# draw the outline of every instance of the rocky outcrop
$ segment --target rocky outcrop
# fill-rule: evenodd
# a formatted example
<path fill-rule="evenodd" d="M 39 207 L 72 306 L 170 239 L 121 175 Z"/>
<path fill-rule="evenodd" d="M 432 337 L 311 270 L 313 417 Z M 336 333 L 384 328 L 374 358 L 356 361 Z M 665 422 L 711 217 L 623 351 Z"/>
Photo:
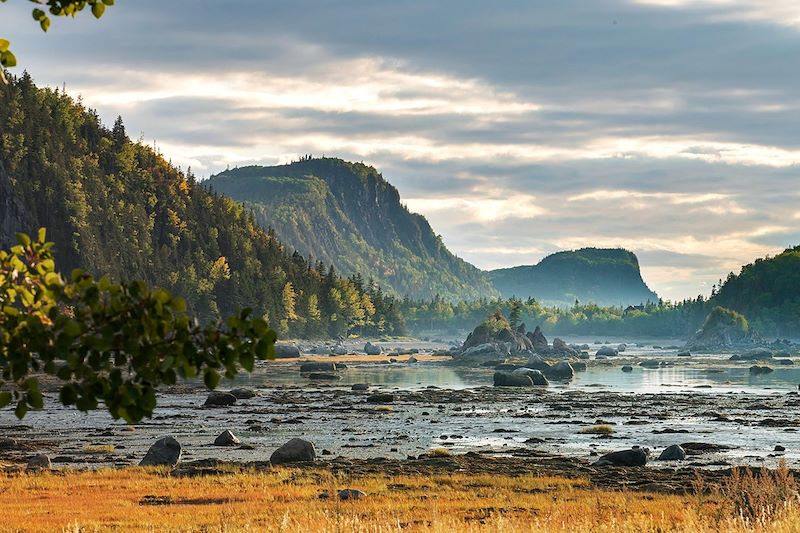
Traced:
<path fill-rule="evenodd" d="M 741 314 L 718 306 L 712 310 L 706 318 L 701 329 L 686 343 L 685 350 L 704 352 L 746 347 L 754 345 L 754 339 L 750 334 L 748 322 Z"/>
<path fill-rule="evenodd" d="M 548 342 L 541 329 L 538 325 L 533 332 L 528 332 L 527 336 L 530 341 L 532 345 L 532 349 L 536 352 L 541 354 L 547 352 L 549 348 Z"/>

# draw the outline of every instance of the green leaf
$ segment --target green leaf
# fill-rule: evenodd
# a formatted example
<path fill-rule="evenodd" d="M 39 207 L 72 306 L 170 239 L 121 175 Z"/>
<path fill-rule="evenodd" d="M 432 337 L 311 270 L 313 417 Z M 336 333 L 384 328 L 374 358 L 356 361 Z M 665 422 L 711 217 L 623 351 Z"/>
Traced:
<path fill-rule="evenodd" d="M 18 233 L 16 234 L 17 240 L 22 246 L 26 247 L 30 245 L 31 244 L 31 240 L 29 236 L 27 234 L 23 233 Z"/>
<path fill-rule="evenodd" d="M 27 402 L 32 408 L 37 409 L 41 409 L 44 407 L 43 396 L 39 390 L 35 390 L 27 393 Z"/>
<path fill-rule="evenodd" d="M 8 50 L 11 42 L 5 39 L 0 39 L 0 52 L 3 52 Z"/>
<path fill-rule="evenodd" d="M 12 400 L 12 394 L 9 392 L 0 392 L 0 408 L 3 408 L 10 404 Z"/>
<path fill-rule="evenodd" d="M 38 230 L 38 242 L 41 243 L 45 243 L 46 241 L 46 228 L 43 227 Z"/>
<path fill-rule="evenodd" d="M 212 390 L 216 388 L 221 378 L 220 374 L 216 371 L 212 369 L 207 369 L 204 375 L 204 382 L 207 388 Z"/>
<path fill-rule="evenodd" d="M 32 11 L 32 16 L 34 20 L 39 21 L 44 17 L 46 17 L 46 15 L 44 11 L 40 9 L 37 8 Z"/>
<path fill-rule="evenodd" d="M 79 323 L 74 320 L 68 320 L 63 327 L 63 332 L 67 335 L 71 337 L 77 337 L 81 332 L 81 327 Z"/>
<path fill-rule="evenodd" d="M 95 2 L 97 3 L 93 4 L 91 9 L 92 13 L 97 19 L 101 18 L 105 10 L 105 4 L 100 2 Z"/>
<path fill-rule="evenodd" d="M 20 400 L 17 404 L 15 411 L 15 416 L 19 419 L 23 419 L 26 414 L 28 410 L 27 404 L 24 400 Z"/>

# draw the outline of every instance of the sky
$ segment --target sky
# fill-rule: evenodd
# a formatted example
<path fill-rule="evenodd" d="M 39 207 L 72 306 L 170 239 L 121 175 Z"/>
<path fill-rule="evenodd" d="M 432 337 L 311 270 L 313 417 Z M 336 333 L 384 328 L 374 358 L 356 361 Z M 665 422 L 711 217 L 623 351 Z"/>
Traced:
<path fill-rule="evenodd" d="M 72 20 L 55 20 L 46 35 L 31 18 L 31 3 L 15 0 L 0 6 L 0 33 L 39 85 L 62 86 L 96 110 L 107 124 L 122 114 L 129 134 L 154 145 L 175 164 L 204 178 L 229 166 L 284 163 L 304 154 L 334 156 L 375 165 L 398 190 L 409 209 L 425 215 L 453 252 L 483 269 L 535 263 L 551 252 L 588 246 L 628 248 L 638 255 L 645 281 L 664 298 L 675 300 L 709 293 L 714 282 L 755 259 L 800 244 L 800 68 L 800 8 L 794 0 L 649 0 L 383 1 L 120 0 L 97 22 L 87 12 Z"/>

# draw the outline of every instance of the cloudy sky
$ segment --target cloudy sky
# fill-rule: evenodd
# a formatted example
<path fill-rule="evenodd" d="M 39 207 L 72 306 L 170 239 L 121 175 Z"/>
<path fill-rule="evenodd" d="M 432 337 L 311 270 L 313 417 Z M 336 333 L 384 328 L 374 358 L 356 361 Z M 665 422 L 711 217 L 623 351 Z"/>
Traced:
<path fill-rule="evenodd" d="M 10 40 L 20 62 L 39 84 L 64 85 L 110 122 L 121 113 L 131 135 L 153 143 L 175 163 L 205 177 L 230 165 L 287 162 L 301 154 L 334 155 L 375 165 L 396 186 L 410 209 L 425 214 L 453 251 L 483 269 L 534 263 L 552 251 L 589 246 L 623 246 L 637 253 L 647 283 L 665 298 L 677 299 L 708 292 L 717 279 L 760 256 L 800 243 L 800 67 L 800 8 L 795 0 L 524 0 L 497 2 L 464 0 L 357 2 L 351 0 L 272 2 L 260 0 L 120 0 L 99 23 L 86 13 L 74 21 L 58 19 L 44 36 L 30 17 L 30 2 L 14 0 L 0 7 L 0 34 Z"/>

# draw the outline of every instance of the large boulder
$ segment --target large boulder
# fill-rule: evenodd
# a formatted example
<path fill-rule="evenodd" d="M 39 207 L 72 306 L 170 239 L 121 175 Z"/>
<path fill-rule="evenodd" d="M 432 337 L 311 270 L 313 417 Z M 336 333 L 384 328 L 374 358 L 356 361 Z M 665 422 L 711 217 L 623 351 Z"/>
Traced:
<path fill-rule="evenodd" d="M 526 361 L 525 367 L 532 369 L 538 370 L 544 373 L 548 372 L 550 369 L 550 365 L 539 355 L 533 355 Z"/>
<path fill-rule="evenodd" d="M 287 358 L 296 358 L 301 356 L 300 348 L 296 345 L 292 344 L 288 344 L 276 343 L 275 348 L 275 354 L 276 358 L 282 359 Z"/>
<path fill-rule="evenodd" d="M 540 326 L 537 326 L 533 332 L 528 332 L 527 335 L 528 338 L 531 342 L 533 350 L 538 353 L 547 353 L 549 349 L 548 341 L 541 330 Z"/>
<path fill-rule="evenodd" d="M 236 396 L 228 392 L 217 391 L 213 391 L 209 393 L 204 404 L 207 407 L 220 407 L 229 406 L 235 404 L 237 400 Z"/>
<path fill-rule="evenodd" d="M 649 451 L 647 448 L 634 447 L 633 449 L 612 452 L 602 456 L 593 464 L 597 466 L 621 466 L 625 467 L 642 466 L 646 465 L 648 459 Z"/>
<path fill-rule="evenodd" d="M 509 349 L 507 345 L 496 343 L 485 343 L 467 349 L 460 354 L 457 359 L 477 362 L 491 360 L 500 360 L 504 359 L 510 355 Z"/>
<path fill-rule="evenodd" d="M 545 386 L 549 385 L 548 381 L 544 374 L 539 370 L 523 367 L 517 368 L 512 371 L 512 374 L 518 375 L 522 375 L 526 376 L 530 378 L 534 386 Z"/>
<path fill-rule="evenodd" d="M 333 355 L 340 356 L 348 355 L 348 350 L 344 345 L 340 343 L 333 347 L 332 350 Z"/>
<path fill-rule="evenodd" d="M 270 464 L 277 465 L 300 462 L 313 462 L 316 458 L 316 452 L 314 446 L 311 442 L 298 438 L 293 438 L 273 452 L 270 458 Z"/>
<path fill-rule="evenodd" d="M 596 356 L 611 357 L 618 355 L 618 350 L 610 346 L 604 346 L 596 351 Z"/>
<path fill-rule="evenodd" d="M 216 438 L 213 444 L 216 446 L 235 446 L 241 443 L 240 442 L 239 438 L 234 435 L 230 430 L 225 430 Z"/>
<path fill-rule="evenodd" d="M 761 347 L 752 349 L 740 354 L 736 354 L 730 357 L 730 361 L 760 361 L 771 360 L 775 357 L 773 351 L 767 348 Z"/>
<path fill-rule="evenodd" d="M 663 450 L 657 459 L 660 461 L 680 461 L 686 459 L 686 453 L 684 449 L 679 445 L 671 445 Z"/>
<path fill-rule="evenodd" d="M 365 354 L 371 356 L 380 355 L 383 353 L 383 349 L 381 345 L 370 343 L 372 342 L 367 342 L 364 347 Z"/>
<path fill-rule="evenodd" d="M 574 376 L 574 370 L 570 363 L 562 360 L 551 366 L 547 372 L 545 372 L 545 376 L 550 379 L 563 381 L 572 379 Z"/>
<path fill-rule="evenodd" d="M 230 391 L 230 394 L 234 396 L 238 399 L 250 399 L 256 396 L 256 392 L 251 389 L 247 388 L 239 387 L 240 388 L 235 388 Z"/>
<path fill-rule="evenodd" d="M 142 460 L 139 464 L 141 466 L 166 466 L 175 467 L 180 461 L 182 454 L 182 448 L 179 442 L 173 436 L 166 436 L 159 439 L 151 446 Z"/>
<path fill-rule="evenodd" d="M 493 378 L 493 383 L 495 387 L 533 387 L 533 380 L 527 375 L 502 372 L 495 372 Z"/>
<path fill-rule="evenodd" d="M 336 363 L 324 362 L 310 362 L 304 363 L 300 366 L 300 373 L 325 372 L 333 372 L 337 371 L 339 367 Z"/>
<path fill-rule="evenodd" d="M 27 462 L 26 467 L 26 471 L 37 471 L 48 470 L 52 468 L 52 464 L 50 458 L 46 455 L 40 454 L 33 457 Z"/>
<path fill-rule="evenodd" d="M 772 373 L 773 369 L 767 366 L 762 366 L 754 365 L 749 368 L 749 372 L 752 374 L 756 375 Z"/>

